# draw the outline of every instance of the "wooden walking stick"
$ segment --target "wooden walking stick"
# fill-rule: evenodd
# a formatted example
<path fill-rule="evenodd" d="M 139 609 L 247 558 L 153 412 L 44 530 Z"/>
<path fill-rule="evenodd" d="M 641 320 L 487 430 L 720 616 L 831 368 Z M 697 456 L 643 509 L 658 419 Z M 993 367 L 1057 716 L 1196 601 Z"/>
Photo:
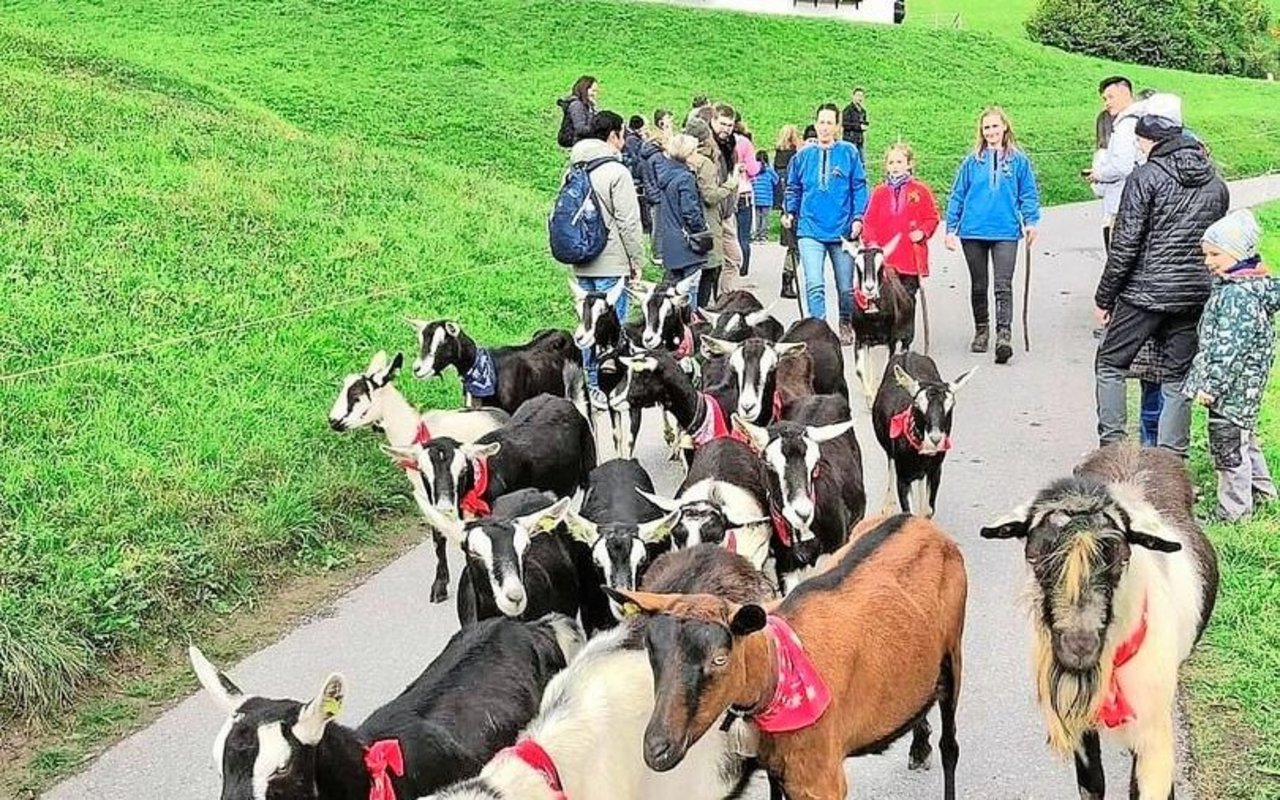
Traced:
<path fill-rule="evenodd" d="M 1024 350 L 1028 353 L 1030 349 L 1029 330 L 1029 296 L 1031 281 L 1032 255 L 1032 246 L 1029 238 L 1025 245 L 1025 261 L 1024 292 L 1022 314 L 1022 325 L 1024 337 Z"/>
<path fill-rule="evenodd" d="M 924 340 L 924 355 L 929 356 L 931 348 L 931 339 L 928 306 L 923 279 L 919 279 L 918 294 L 920 301 L 922 316 Z"/>

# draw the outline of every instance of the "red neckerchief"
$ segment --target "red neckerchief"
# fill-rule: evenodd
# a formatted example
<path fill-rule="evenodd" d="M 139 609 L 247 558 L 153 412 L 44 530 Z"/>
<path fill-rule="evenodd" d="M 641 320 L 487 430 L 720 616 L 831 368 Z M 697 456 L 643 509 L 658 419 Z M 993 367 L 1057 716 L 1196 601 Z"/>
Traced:
<path fill-rule="evenodd" d="M 913 418 L 913 406 L 908 406 L 907 408 L 890 418 L 890 426 L 889 435 L 891 439 L 905 438 L 910 447 L 919 452 L 923 449 L 923 443 L 916 431 Z M 946 435 L 936 449 L 935 453 L 949 451 L 952 447 L 951 435 Z"/>
<path fill-rule="evenodd" d="M 1136 716 L 1132 707 L 1125 696 L 1118 679 L 1118 671 L 1138 653 L 1144 641 L 1147 630 L 1147 599 L 1144 594 L 1141 616 L 1138 626 L 1116 650 L 1113 657 L 1113 667 L 1107 693 L 1103 703 L 1098 712 L 1098 720 L 1108 728 L 1114 728 L 1135 720 Z"/>
<path fill-rule="evenodd" d="M 425 446 L 431 442 L 432 437 L 425 420 L 420 420 L 413 443 L 414 445 Z"/>
<path fill-rule="evenodd" d="M 860 286 L 854 289 L 853 297 L 854 297 L 855 304 L 859 310 L 866 311 L 871 307 L 871 302 L 868 296 L 863 291 Z"/>
<path fill-rule="evenodd" d="M 387 739 L 375 742 L 366 749 L 364 756 L 364 763 L 371 780 L 369 800 L 397 800 L 389 771 L 398 777 L 404 776 L 404 764 L 402 751 L 399 741 L 395 739 Z"/>
<path fill-rule="evenodd" d="M 567 796 L 564 792 L 558 772 L 552 759 L 545 749 L 533 740 L 525 738 L 518 741 L 516 745 L 505 749 L 498 755 L 509 754 L 540 774 L 556 800 L 567 800 Z"/>
<path fill-rule="evenodd" d="M 723 541 L 723 545 L 726 550 L 736 553 L 736 528 L 727 530 Z"/>
<path fill-rule="evenodd" d="M 699 396 L 704 406 L 703 420 L 697 431 L 692 432 L 692 438 L 696 447 L 704 445 L 712 440 L 730 435 L 730 431 L 726 421 L 724 413 L 717 400 L 709 394 L 699 392 Z"/>
<path fill-rule="evenodd" d="M 777 537 L 784 547 L 790 547 L 792 543 L 790 532 L 790 525 L 780 511 L 775 507 L 771 507 L 770 514 L 774 533 Z"/>
<path fill-rule="evenodd" d="M 783 409 L 783 402 L 781 394 L 775 388 L 773 396 L 772 407 L 772 418 L 771 422 L 776 422 L 781 421 Z"/>
<path fill-rule="evenodd" d="M 693 354 L 694 347 L 692 331 L 690 327 L 686 325 L 679 345 L 673 354 L 677 361 L 688 357 Z"/>
<path fill-rule="evenodd" d="M 759 729 L 768 733 L 790 732 L 811 726 L 819 720 L 832 701 L 830 690 L 808 656 L 795 633 L 783 618 L 772 615 L 767 617 L 766 633 L 774 642 L 775 664 L 777 684 L 773 698 L 763 710 L 751 715 Z"/>
<path fill-rule="evenodd" d="M 460 503 L 461 512 L 473 514 L 474 518 L 488 516 L 491 512 L 491 506 L 484 498 L 489 482 L 489 475 L 488 458 L 475 458 L 471 463 L 473 470 L 473 485 L 463 497 Z"/>

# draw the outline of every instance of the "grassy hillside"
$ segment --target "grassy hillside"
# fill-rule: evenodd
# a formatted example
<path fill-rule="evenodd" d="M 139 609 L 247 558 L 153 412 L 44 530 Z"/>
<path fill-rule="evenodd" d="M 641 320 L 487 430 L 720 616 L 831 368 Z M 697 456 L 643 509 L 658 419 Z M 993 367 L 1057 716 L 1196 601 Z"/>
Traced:
<path fill-rule="evenodd" d="M 1280 504 L 1271 503 L 1247 522 L 1233 525 L 1215 524 L 1207 532 L 1218 549 L 1222 582 L 1214 617 L 1193 663 L 1188 682 L 1195 725 L 1193 741 L 1203 797 L 1207 800 L 1280 798 L 1280 688 L 1275 677 L 1280 674 Z M 1280 371 L 1274 370 L 1259 429 L 1273 477 L 1280 478 Z M 1203 489 L 1202 510 L 1211 514 L 1216 501 L 1216 480 L 1206 453 L 1203 415 L 1198 415 L 1193 463 Z M 1257 211 L 1266 234 L 1262 251 L 1273 272 L 1280 266 L 1280 203 L 1273 203 Z"/>
<path fill-rule="evenodd" d="M 585 69 L 602 79 L 604 105 L 625 110 L 683 106 L 696 91 L 735 101 L 766 138 L 785 121 L 804 121 L 818 100 L 843 96 L 855 79 L 872 87 L 873 151 L 899 133 L 917 143 L 926 177 L 943 183 L 970 142 L 976 111 L 991 100 L 1008 104 L 1051 201 L 1084 197 L 1075 172 L 1088 156 L 1096 78 L 1115 66 L 981 35 L 710 14 L 679 8 L 554 0 L 461 0 L 380 6 L 295 0 L 256 4 L 226 1 L 24 2 L 0 10 L 0 263 L 5 271 L 0 308 L 0 628 L 0 708 L 15 713 L 63 701 L 101 655 L 184 624 L 189 608 L 228 609 L 278 572 L 341 561 L 352 539 L 369 535 L 370 518 L 407 509 L 401 483 L 368 438 L 348 442 L 326 431 L 324 418 L 340 375 L 364 363 L 372 349 L 412 346 L 402 316 L 456 315 L 483 341 L 509 341 L 567 318 L 560 271 L 546 259 L 542 218 L 564 157 L 554 146 L 555 98 Z M 1280 88 L 1237 80 L 1133 69 L 1136 79 L 1186 94 L 1191 123 L 1210 138 L 1228 173 L 1239 175 L 1280 166 Z M 405 378 L 400 383 L 420 404 L 456 403 L 456 392 Z M 716 40 L 758 43 L 737 70 L 726 70 L 722 48 L 689 44 Z"/>

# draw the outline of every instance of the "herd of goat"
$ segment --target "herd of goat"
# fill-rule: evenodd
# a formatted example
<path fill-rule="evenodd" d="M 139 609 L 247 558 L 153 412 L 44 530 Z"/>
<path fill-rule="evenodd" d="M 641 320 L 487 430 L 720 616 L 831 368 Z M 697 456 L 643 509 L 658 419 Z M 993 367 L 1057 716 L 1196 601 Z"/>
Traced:
<path fill-rule="evenodd" d="M 341 675 L 329 675 L 313 698 L 303 702 L 247 695 L 192 647 L 194 672 L 229 715 L 214 744 L 224 800 L 378 800 L 532 798 L 709 800 L 742 796 L 754 771 L 764 770 L 772 798 L 845 798 L 844 758 L 879 751 L 910 733 L 909 768 L 928 767 L 932 752 L 929 710 L 938 705 L 944 798 L 954 799 L 967 577 L 961 549 L 932 519 L 957 393 L 972 372 L 946 382 L 930 357 L 910 352 L 892 353 L 878 382 L 866 382 L 875 433 L 890 465 L 888 505 L 904 513 L 867 517 L 861 448 L 855 435 L 840 343 L 824 321 L 802 320 L 785 329 L 752 294 L 730 292 L 711 310 L 691 313 L 687 285 L 629 287 L 643 321 L 624 325 L 614 312 L 621 294 L 575 290 L 577 331 L 543 331 L 522 347 L 482 347 L 454 321 L 413 322 L 419 341 L 413 374 L 430 379 L 452 365 L 464 381 L 468 409 L 419 412 L 393 385 L 404 356 L 378 353 L 363 372 L 346 377 L 329 417 L 334 430 L 379 427 L 435 538 L 437 565 L 429 599 L 445 601 L 451 584 L 446 550 L 452 543 L 466 555 L 455 593 L 460 629 L 417 679 L 355 729 L 336 722 L 347 687 Z M 1121 444 L 1096 451 L 1075 471 L 980 533 L 1023 542 L 1033 597 L 1035 681 L 1052 748 L 1074 758 L 1081 797 L 1104 797 L 1099 734 L 1110 735 L 1134 753 L 1131 797 L 1160 800 L 1173 796 L 1176 673 L 1209 619 L 1218 587 L 1215 554 L 1191 515 L 1192 489 L 1185 468 L 1173 454 Z M 661 407 L 672 453 L 688 470 L 674 497 L 662 497 L 632 453 L 644 408 Z M 609 423 L 618 457 L 598 464 L 595 428 Z M 585 368 L 595 369 L 608 409 L 587 402 Z"/>

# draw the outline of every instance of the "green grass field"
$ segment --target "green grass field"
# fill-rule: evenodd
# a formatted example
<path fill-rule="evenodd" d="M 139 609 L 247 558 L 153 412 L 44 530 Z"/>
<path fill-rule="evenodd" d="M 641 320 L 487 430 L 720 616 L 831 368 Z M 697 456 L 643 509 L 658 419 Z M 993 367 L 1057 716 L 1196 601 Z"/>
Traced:
<path fill-rule="evenodd" d="M 1215 615 L 1189 671 L 1188 684 L 1193 723 L 1193 746 L 1200 775 L 1201 796 L 1211 800 L 1234 798 L 1241 800 L 1280 799 L 1280 632 L 1280 504 L 1273 503 L 1242 524 L 1214 524 L 1206 530 L 1218 549 L 1222 582 Z M 1274 371 L 1260 426 L 1260 434 L 1273 476 L 1280 477 L 1280 370 Z M 1193 466 L 1204 490 L 1201 507 L 1206 514 L 1214 509 L 1216 480 L 1205 450 L 1203 413 L 1197 418 Z M 1262 251 L 1273 272 L 1280 263 L 1280 202 L 1263 207 L 1257 215 L 1267 233 Z"/>
<path fill-rule="evenodd" d="M 873 151 L 899 134 L 916 143 L 925 178 L 944 185 L 972 138 L 976 112 L 988 102 L 1004 102 L 1037 164 L 1047 201 L 1083 199 L 1076 170 L 1088 160 L 1098 78 L 1118 67 L 984 34 L 739 16 L 714 19 L 716 37 L 760 43 L 736 71 L 726 70 L 720 49 L 689 46 L 711 35 L 713 18 L 690 9 L 558 0 L 461 0 L 390 7 L 291 0 L 276 3 L 70 0 L 54 4 L 22 0 L 0 10 L 0 261 L 6 279 L 0 304 L 0 657 L 0 717 L 64 703 L 105 655 L 189 625 L 191 610 L 227 610 L 282 573 L 340 563 L 376 518 L 408 511 L 402 480 L 377 451 L 373 436 L 339 438 L 324 421 L 340 376 L 363 365 L 373 349 L 412 347 L 403 317 L 455 315 L 482 341 L 511 341 L 568 318 L 563 275 L 545 256 L 544 215 L 562 165 L 553 100 L 585 69 L 602 79 L 604 105 L 622 110 L 682 107 L 698 91 L 735 102 L 767 140 L 784 121 L 804 122 L 820 99 L 843 98 L 854 81 L 870 86 Z M 1184 94 L 1189 118 L 1233 177 L 1280 167 L 1280 87 L 1241 80 L 1125 67 L 1135 80 Z M 421 404 L 454 404 L 457 390 L 406 379 L 400 384 Z"/>

